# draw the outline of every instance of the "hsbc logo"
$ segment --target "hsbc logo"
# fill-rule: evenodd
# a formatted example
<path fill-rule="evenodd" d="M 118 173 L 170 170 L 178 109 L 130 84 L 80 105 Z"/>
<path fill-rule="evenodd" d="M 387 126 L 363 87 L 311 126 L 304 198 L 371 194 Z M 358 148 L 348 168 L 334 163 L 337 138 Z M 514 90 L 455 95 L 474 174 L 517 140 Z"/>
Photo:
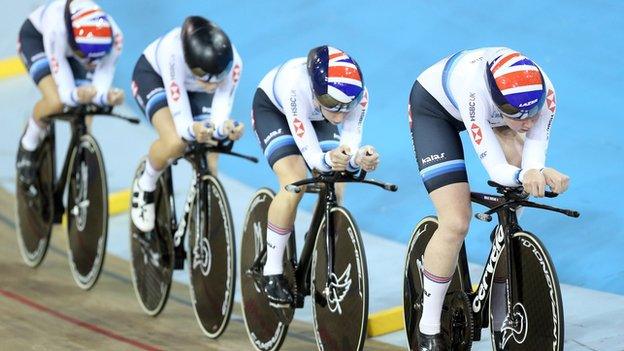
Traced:
<path fill-rule="evenodd" d="M 472 123 L 471 127 L 470 128 L 474 142 L 478 145 L 481 143 L 483 138 L 481 129 L 480 128 L 476 123 Z"/>
<path fill-rule="evenodd" d="M 173 100 L 177 102 L 180 97 L 180 89 L 178 85 L 177 85 L 175 81 L 172 81 L 170 85 L 170 93 Z"/>
<path fill-rule="evenodd" d="M 546 101 L 548 109 L 552 112 L 550 113 L 555 113 L 556 107 L 555 93 L 554 92 L 552 89 L 549 89 L 546 97 Z"/>
<path fill-rule="evenodd" d="M 293 124 L 295 128 L 295 133 L 298 137 L 302 138 L 305 133 L 305 129 L 303 123 L 297 118 L 295 118 L 293 122 Z"/>

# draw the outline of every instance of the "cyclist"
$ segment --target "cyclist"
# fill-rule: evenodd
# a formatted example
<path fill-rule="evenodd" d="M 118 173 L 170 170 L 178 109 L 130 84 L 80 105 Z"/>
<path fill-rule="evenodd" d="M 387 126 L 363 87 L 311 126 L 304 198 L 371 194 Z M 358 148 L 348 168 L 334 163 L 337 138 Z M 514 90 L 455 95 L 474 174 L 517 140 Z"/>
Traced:
<path fill-rule="evenodd" d="M 491 179 L 503 185 L 522 186 L 530 195 L 541 197 L 547 184 L 555 193 L 565 192 L 570 178 L 553 168 L 545 167 L 545 159 L 552 122 L 555 115 L 556 103 L 554 87 L 546 74 L 532 61 L 519 52 L 503 47 L 493 47 L 461 51 L 443 59 L 424 71 L 417 79 L 411 91 L 409 103 L 410 126 L 415 154 L 423 181 L 436 209 L 439 225 L 425 251 L 423 272 L 424 292 L 422 317 L 420 321 L 420 350 L 448 350 L 440 333 L 440 316 L 444 297 L 455 269 L 459 251 L 468 229 L 471 216 L 470 193 L 459 132 L 467 129 L 473 146 Z M 498 332 L 505 316 L 504 289 L 494 288 L 495 309 L 493 328 Z"/>
<path fill-rule="evenodd" d="M 252 115 L 252 124 L 268 162 L 278 179 L 280 188 L 268 211 L 267 246 L 267 259 L 263 269 L 264 283 L 263 289 L 271 304 L 277 307 L 289 306 L 293 300 L 292 293 L 284 277 L 282 260 L 286 244 L 293 229 L 297 206 L 303 193 L 296 194 L 285 191 L 285 185 L 306 178 L 307 168 L 321 172 L 338 171 L 356 171 L 361 168 L 367 171 L 375 170 L 379 162 L 379 155 L 372 146 L 360 147 L 362 128 L 368 102 L 368 92 L 364 85 L 361 71 L 356 61 L 345 52 L 330 46 L 325 45 L 311 49 L 307 57 L 294 58 L 271 70 L 261 81 L 254 97 Z M 342 129 L 337 128 L 342 123 Z M 336 190 L 341 192 L 341 186 Z"/>
<path fill-rule="evenodd" d="M 238 53 L 223 30 L 214 23 L 198 16 L 191 16 L 186 18 L 182 26 L 175 28 L 149 45 L 143 52 L 135 66 L 133 74 L 132 93 L 141 108 L 158 133 L 158 139 L 151 145 L 142 175 L 134 181 L 132 199 L 131 217 L 135 226 L 143 232 L 151 231 L 154 227 L 155 217 L 154 193 L 157 179 L 171 160 L 182 156 L 187 142 L 196 141 L 215 145 L 217 141 L 226 139 L 237 140 L 242 136 L 244 124 L 236 124 L 229 118 L 235 93 L 242 70 L 242 62 Z M 216 174 L 217 154 L 210 154 L 208 158 L 211 171 Z"/>
<path fill-rule="evenodd" d="M 47 132 L 47 123 L 45 116 L 62 112 L 63 105 L 74 106 L 79 104 L 118 105 L 123 102 L 123 90 L 111 88 L 116 62 L 122 50 L 122 33 L 112 17 L 99 8 L 94 2 L 83 0 L 55 0 L 42 5 L 32 12 L 20 29 L 18 41 L 18 53 L 42 95 L 35 105 L 19 147 L 17 166 L 19 179 L 25 184 L 32 184 L 36 175 L 34 158 L 36 150 Z"/>

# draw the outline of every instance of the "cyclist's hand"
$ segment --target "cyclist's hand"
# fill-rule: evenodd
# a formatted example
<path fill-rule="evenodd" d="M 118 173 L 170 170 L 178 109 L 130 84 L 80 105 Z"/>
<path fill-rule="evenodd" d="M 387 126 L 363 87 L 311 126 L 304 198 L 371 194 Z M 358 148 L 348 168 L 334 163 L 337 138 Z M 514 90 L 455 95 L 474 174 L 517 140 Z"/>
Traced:
<path fill-rule="evenodd" d="M 195 136 L 196 141 L 200 143 L 204 143 L 213 146 L 217 145 L 218 141 L 213 139 L 214 128 L 211 124 L 207 126 L 201 122 L 193 122 L 192 129 Z"/>
<path fill-rule="evenodd" d="M 360 148 L 356 154 L 355 163 L 360 166 L 363 170 L 368 172 L 376 169 L 379 163 L 379 155 L 373 146 L 368 145 Z"/>
<path fill-rule="evenodd" d="M 334 149 L 329 152 L 329 156 L 332 163 L 332 170 L 337 171 L 342 171 L 346 170 L 348 162 L 349 162 L 351 154 L 350 148 L 346 145 L 341 145 Z"/>
<path fill-rule="evenodd" d="M 567 190 L 569 183 L 570 178 L 566 175 L 552 168 L 544 168 L 542 172 L 545 179 L 546 184 L 550 187 L 552 191 L 558 194 L 565 192 Z"/>
<path fill-rule="evenodd" d="M 544 176 L 538 169 L 530 169 L 523 175 L 522 183 L 524 190 L 532 196 L 539 197 L 543 197 L 544 195 L 546 183 Z"/>
<path fill-rule="evenodd" d="M 96 95 L 97 94 L 97 90 L 94 86 L 90 85 L 84 85 L 86 86 L 81 86 L 76 88 L 76 93 L 78 102 L 81 104 L 89 104 Z"/>
<path fill-rule="evenodd" d="M 116 88 L 112 88 L 108 91 L 107 96 L 107 100 L 109 105 L 114 106 L 121 105 L 124 101 L 124 93 L 122 89 Z"/>
<path fill-rule="evenodd" d="M 235 141 L 241 138 L 243 134 L 244 128 L 244 124 L 241 122 L 236 122 L 232 120 L 229 119 L 224 122 L 223 129 L 225 135 L 227 135 L 230 140 Z"/>

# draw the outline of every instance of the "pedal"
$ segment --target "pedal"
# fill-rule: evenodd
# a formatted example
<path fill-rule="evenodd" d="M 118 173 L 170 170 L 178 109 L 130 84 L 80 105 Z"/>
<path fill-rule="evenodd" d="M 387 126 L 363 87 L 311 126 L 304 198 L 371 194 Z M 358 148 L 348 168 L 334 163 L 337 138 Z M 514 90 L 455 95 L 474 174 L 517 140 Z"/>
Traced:
<path fill-rule="evenodd" d="M 179 270 L 184 269 L 184 263 L 186 259 L 187 255 L 187 254 L 183 247 L 181 246 L 177 246 L 179 247 L 175 247 L 174 251 L 175 253 L 174 270 Z"/>

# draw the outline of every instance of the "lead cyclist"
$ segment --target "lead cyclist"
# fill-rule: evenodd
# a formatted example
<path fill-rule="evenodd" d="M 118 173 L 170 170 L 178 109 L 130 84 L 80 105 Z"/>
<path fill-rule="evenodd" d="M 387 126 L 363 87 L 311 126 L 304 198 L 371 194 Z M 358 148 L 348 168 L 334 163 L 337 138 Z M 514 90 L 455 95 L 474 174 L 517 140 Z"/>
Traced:
<path fill-rule="evenodd" d="M 459 133 L 467 129 L 472 145 L 491 179 L 505 186 L 522 186 L 531 196 L 542 197 L 547 185 L 555 193 L 565 193 L 569 183 L 568 176 L 545 164 L 550 132 L 556 109 L 555 90 L 549 78 L 537 64 L 519 52 L 502 46 L 460 51 L 443 59 L 427 69 L 418 77 L 412 88 L 409 100 L 409 117 L 414 150 L 422 179 L 436 209 L 439 225 L 424 253 L 423 278 L 423 309 L 419 327 L 419 351 L 443 351 L 449 348 L 440 332 L 440 318 L 443 301 L 455 269 L 459 251 L 468 230 L 471 217 L 470 189 L 468 183 L 463 151 Z M 495 278 L 492 295 L 494 313 L 492 327 L 495 333 L 500 331 L 506 314 L 504 282 Z"/>

